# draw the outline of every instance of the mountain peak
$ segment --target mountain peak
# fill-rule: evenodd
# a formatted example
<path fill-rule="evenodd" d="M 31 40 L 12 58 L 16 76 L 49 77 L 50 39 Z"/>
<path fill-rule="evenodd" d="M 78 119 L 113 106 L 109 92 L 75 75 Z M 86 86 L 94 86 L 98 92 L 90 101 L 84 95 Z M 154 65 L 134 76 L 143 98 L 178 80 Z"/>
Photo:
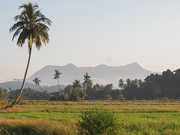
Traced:
<path fill-rule="evenodd" d="M 95 68 L 102 67 L 106 67 L 108 66 L 104 64 L 100 64 L 100 65 L 95 66 Z"/>
<path fill-rule="evenodd" d="M 64 66 L 65 67 L 76 67 L 74 64 L 70 63 Z"/>
<path fill-rule="evenodd" d="M 144 70 L 148 71 L 145 69 L 136 62 L 132 62 L 134 63 L 131 63 L 127 65 L 123 66 L 123 68 L 125 68 L 129 70 Z"/>
<path fill-rule="evenodd" d="M 139 79 L 143 79 L 148 75 L 152 73 L 153 72 L 144 69 L 136 62 L 123 66 L 111 66 L 103 64 L 101 64 L 95 67 L 78 67 L 76 66 L 71 63 L 68 64 L 63 66 L 51 66 L 47 68 L 43 68 L 43 69 L 35 73 L 29 78 L 28 77 L 27 81 L 32 82 L 32 81 L 35 77 L 39 77 L 41 80 L 42 84 L 53 85 L 57 84 L 55 83 L 57 82 L 53 79 L 54 70 L 56 69 L 60 69 L 60 71 L 62 74 L 62 76 L 60 78 L 61 85 L 62 84 L 67 85 L 72 83 L 74 80 L 79 79 L 82 81 L 83 81 L 83 76 L 86 72 L 87 73 L 92 77 L 92 81 L 95 83 L 103 84 L 103 85 L 111 83 L 116 86 L 118 85 L 118 81 L 117 80 L 121 78 L 124 79 L 130 78 L 131 79 L 137 78 Z"/>
<path fill-rule="evenodd" d="M 137 62 L 133 62 L 133 63 L 128 64 L 128 66 L 134 66 L 141 67 Z"/>

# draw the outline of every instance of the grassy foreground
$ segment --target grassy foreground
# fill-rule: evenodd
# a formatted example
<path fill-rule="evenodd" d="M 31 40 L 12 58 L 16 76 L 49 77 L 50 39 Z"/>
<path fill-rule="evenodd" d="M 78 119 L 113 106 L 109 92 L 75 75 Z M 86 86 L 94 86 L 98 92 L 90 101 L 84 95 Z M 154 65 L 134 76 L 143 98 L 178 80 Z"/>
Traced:
<path fill-rule="evenodd" d="M 45 101 L 40 104 L 36 102 L 35 105 L 31 105 L 25 104 L 19 105 L 11 109 L 5 111 L 1 110 L 0 113 L 0 133 L 9 135 L 13 134 L 18 135 L 47 135 L 78 135 L 78 129 L 77 122 L 80 118 L 80 114 L 94 107 L 99 108 L 105 108 L 114 112 L 116 117 L 119 122 L 119 134 L 132 135 L 149 135 L 165 135 L 165 134 L 169 135 L 173 134 L 178 135 L 180 134 L 180 107 L 179 102 L 158 102 L 151 101 L 153 102 L 145 101 L 141 102 L 136 100 L 133 105 L 129 101 L 119 104 L 122 102 L 78 102 L 65 102 L 60 105 L 51 105 L 55 103 L 49 102 L 49 105 L 42 105 Z"/>

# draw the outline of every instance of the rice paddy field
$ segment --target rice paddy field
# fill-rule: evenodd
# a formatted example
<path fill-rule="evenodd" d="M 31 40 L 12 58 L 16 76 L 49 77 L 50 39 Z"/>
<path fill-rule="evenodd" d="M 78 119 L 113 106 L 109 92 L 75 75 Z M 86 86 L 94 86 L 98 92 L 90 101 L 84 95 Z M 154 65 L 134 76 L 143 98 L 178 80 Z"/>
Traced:
<path fill-rule="evenodd" d="M 84 111 L 85 112 L 93 108 L 104 108 L 109 110 L 113 112 L 117 120 L 118 120 L 119 134 L 124 135 L 180 135 L 180 101 L 93 101 L 71 102 L 60 102 L 38 101 L 25 101 L 21 103 L 21 104 L 9 109 L 5 110 L 0 110 L 0 134 L 15 135 L 75 135 L 79 135 L 77 123 L 81 119 L 80 117 Z"/>

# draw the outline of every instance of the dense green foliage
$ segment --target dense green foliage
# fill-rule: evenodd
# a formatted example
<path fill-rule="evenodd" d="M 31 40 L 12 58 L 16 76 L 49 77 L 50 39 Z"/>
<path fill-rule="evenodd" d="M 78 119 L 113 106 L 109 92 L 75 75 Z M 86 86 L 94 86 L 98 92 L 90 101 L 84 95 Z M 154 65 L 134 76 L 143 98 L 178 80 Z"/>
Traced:
<path fill-rule="evenodd" d="M 37 91 L 39 90 L 34 90 L 30 88 L 25 88 L 22 95 L 23 97 L 24 95 L 25 99 L 30 100 L 48 100 L 49 96 L 49 94 L 45 92 Z M 9 92 L 9 97 L 13 97 L 14 95 L 18 95 L 20 91 L 20 89 L 16 89 L 18 90 L 13 90 Z"/>
<path fill-rule="evenodd" d="M 180 82 L 179 84 L 180 76 L 180 69 L 179 69 L 173 72 L 169 70 L 163 72 L 162 75 L 158 74 L 152 74 L 146 77 L 144 81 L 136 79 L 134 80 L 127 79 L 125 83 L 121 78 L 119 81 L 119 87 L 122 89 L 113 89 L 113 85 L 112 84 L 108 84 L 105 86 L 97 84 L 93 85 L 91 80 L 91 85 L 86 86 L 86 94 L 84 98 L 86 100 L 126 100 L 124 99 L 131 100 L 142 100 L 147 99 L 145 100 L 154 99 L 160 99 L 164 100 L 175 99 L 180 99 Z M 65 93 L 70 94 L 72 90 L 72 88 L 69 84 L 64 90 Z"/>
<path fill-rule="evenodd" d="M 3 90 L 0 86 L 0 100 L 3 100 L 7 98 L 8 97 L 8 93 L 7 95 L 6 90 Z"/>
<path fill-rule="evenodd" d="M 141 82 L 133 80 L 128 82 L 127 83 L 123 88 L 122 92 L 121 92 L 126 98 L 127 99 L 133 99 L 135 96 L 137 100 L 138 99 L 162 99 L 160 98 L 167 99 L 179 99 L 180 97 L 180 82 L 179 84 L 180 78 L 180 69 L 177 70 L 173 72 L 169 70 L 163 72 L 162 75 L 156 74 L 152 74 L 148 76 L 145 78 L 145 82 Z"/>
<path fill-rule="evenodd" d="M 114 113 L 111 112 L 102 108 L 99 109 L 95 108 L 94 108 L 89 111 L 85 112 L 81 115 L 81 120 L 78 122 L 80 134 L 83 135 L 116 135 L 117 133 L 118 125 L 117 120 L 114 116 Z"/>

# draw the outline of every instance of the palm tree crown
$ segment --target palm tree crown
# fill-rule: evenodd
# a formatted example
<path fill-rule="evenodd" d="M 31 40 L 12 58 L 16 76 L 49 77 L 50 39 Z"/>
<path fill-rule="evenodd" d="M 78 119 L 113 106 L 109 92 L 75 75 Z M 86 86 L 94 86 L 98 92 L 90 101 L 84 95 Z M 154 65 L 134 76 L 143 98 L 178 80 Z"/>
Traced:
<path fill-rule="evenodd" d="M 41 80 L 38 80 L 40 79 L 35 77 L 35 79 L 33 81 L 37 87 L 38 85 L 42 91 L 45 92 L 41 86 L 40 85 Z"/>
<path fill-rule="evenodd" d="M 74 80 L 72 87 L 75 89 L 81 89 L 82 87 L 80 81 L 81 80 Z"/>
<path fill-rule="evenodd" d="M 54 79 L 59 79 L 61 74 L 63 73 L 59 72 L 58 68 L 56 71 L 55 69 Z"/>
<path fill-rule="evenodd" d="M 33 81 L 37 87 L 38 85 L 39 87 L 41 80 L 38 80 L 40 79 L 35 77 L 35 79 Z"/>
<path fill-rule="evenodd" d="M 91 87 L 92 85 L 92 80 L 89 78 L 91 78 L 88 74 L 87 72 L 84 76 L 84 81 L 83 85 L 85 88 L 86 90 L 88 86 Z"/>
<path fill-rule="evenodd" d="M 15 16 L 14 19 L 17 22 L 10 28 L 10 32 L 15 31 L 14 35 L 13 35 L 12 39 L 13 41 L 15 37 L 19 35 L 17 42 L 17 45 L 22 47 L 25 42 L 26 38 L 28 41 L 28 46 L 30 51 L 32 47 L 32 45 L 34 42 L 36 46 L 39 50 L 40 49 L 42 42 L 46 44 L 49 40 L 48 30 L 49 30 L 48 26 L 45 24 L 51 25 L 51 20 L 50 20 L 43 15 L 38 9 L 38 5 L 36 4 L 29 3 L 27 4 L 23 4 L 23 5 L 19 7 L 19 9 L 23 9 L 21 13 L 20 14 Z"/>

